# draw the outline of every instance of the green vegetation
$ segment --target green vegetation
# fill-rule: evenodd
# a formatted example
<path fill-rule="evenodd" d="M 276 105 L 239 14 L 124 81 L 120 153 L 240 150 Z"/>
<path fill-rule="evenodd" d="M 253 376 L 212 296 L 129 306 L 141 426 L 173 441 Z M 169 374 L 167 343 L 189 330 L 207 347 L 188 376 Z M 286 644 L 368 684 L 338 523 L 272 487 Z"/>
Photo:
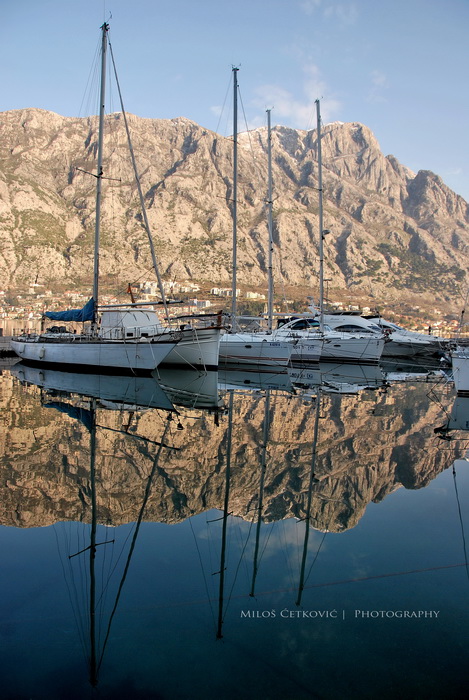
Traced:
<path fill-rule="evenodd" d="M 397 289 L 409 288 L 414 291 L 421 292 L 433 290 L 440 293 L 445 290 L 453 294 L 458 291 L 459 284 L 465 280 L 465 271 L 455 265 L 450 266 L 427 259 L 423 256 L 385 243 L 377 245 L 377 250 L 385 256 L 390 255 L 400 260 L 399 276 L 393 279 L 392 286 Z"/>
<path fill-rule="evenodd" d="M 356 274 L 357 277 L 374 277 L 378 271 L 379 272 L 383 265 L 383 260 L 374 260 L 365 256 L 364 258 L 365 268 L 361 266 L 357 266 L 358 269 L 364 269 L 364 271 Z"/>
<path fill-rule="evenodd" d="M 18 227 L 23 233 L 21 242 L 22 247 L 36 245 L 48 245 L 57 248 L 61 248 L 65 240 L 64 223 L 50 214 L 36 210 L 26 210 L 20 213 L 15 212 Z"/>

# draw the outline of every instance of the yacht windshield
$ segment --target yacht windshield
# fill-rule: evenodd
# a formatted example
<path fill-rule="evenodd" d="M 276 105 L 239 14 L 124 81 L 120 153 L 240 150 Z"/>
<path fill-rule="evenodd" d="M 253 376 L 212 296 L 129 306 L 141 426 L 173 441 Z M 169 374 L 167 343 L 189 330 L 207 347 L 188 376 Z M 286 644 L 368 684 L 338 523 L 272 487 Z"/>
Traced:
<path fill-rule="evenodd" d="M 376 332 L 373 328 L 373 330 L 369 327 L 362 327 L 357 325 L 351 324 L 345 324 L 338 326 L 334 329 L 341 332 L 352 333 L 359 333 L 364 334 L 362 333 L 372 334 Z M 378 332 L 382 332 L 381 331 L 378 327 Z"/>

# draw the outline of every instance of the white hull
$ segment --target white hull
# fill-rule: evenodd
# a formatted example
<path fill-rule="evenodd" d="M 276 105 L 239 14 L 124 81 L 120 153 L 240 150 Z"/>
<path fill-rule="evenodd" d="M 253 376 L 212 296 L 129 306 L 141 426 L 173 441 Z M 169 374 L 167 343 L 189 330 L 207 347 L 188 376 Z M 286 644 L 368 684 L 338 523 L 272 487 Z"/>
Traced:
<path fill-rule="evenodd" d="M 41 336 L 34 340 L 24 340 L 17 338 L 11 341 L 11 347 L 23 361 L 37 364 L 53 366 L 57 368 L 67 368 L 85 371 L 115 369 L 134 372 L 150 372 L 156 368 L 176 345 L 176 341 L 168 339 L 161 339 L 156 342 L 142 341 L 117 341 L 98 339 L 94 340 L 81 336 L 69 336 L 57 339 Z"/>
<path fill-rule="evenodd" d="M 321 360 L 324 361 L 334 361 L 358 363 L 371 364 L 377 364 L 381 357 L 384 346 L 384 339 L 373 337 L 347 337 L 343 334 L 332 334 L 325 336 Z"/>
<path fill-rule="evenodd" d="M 223 331 L 220 327 L 208 328 L 189 328 L 178 331 L 182 336 L 176 347 L 164 358 L 164 365 L 182 365 L 194 368 L 201 368 L 212 371 L 218 369 L 220 339 Z"/>
<path fill-rule="evenodd" d="M 276 341 L 272 339 L 273 335 L 268 335 L 261 333 L 234 333 L 223 335 L 220 341 L 219 361 L 221 366 L 236 364 L 256 366 L 286 366 L 289 362 L 292 348 L 291 344 L 285 341 Z"/>
<path fill-rule="evenodd" d="M 469 353 L 462 351 L 455 351 L 451 357 L 452 361 L 453 377 L 457 393 L 465 392 L 469 392 Z"/>
<path fill-rule="evenodd" d="M 291 354 L 290 359 L 292 363 L 316 363 L 320 360 L 323 348 L 323 338 L 316 333 L 311 333 L 280 328 L 273 333 L 275 339 L 287 342 L 291 345 Z"/>

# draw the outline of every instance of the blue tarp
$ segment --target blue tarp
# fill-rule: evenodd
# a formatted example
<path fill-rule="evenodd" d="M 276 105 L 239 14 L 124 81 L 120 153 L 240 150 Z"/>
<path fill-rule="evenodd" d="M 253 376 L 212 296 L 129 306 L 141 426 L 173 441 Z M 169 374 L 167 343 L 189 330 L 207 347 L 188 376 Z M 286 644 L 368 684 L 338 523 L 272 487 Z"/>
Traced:
<path fill-rule="evenodd" d="M 52 320 L 61 321 L 70 321 L 81 322 L 93 320 L 95 303 L 92 297 L 82 309 L 72 309 L 60 312 L 45 312 L 44 316 Z"/>

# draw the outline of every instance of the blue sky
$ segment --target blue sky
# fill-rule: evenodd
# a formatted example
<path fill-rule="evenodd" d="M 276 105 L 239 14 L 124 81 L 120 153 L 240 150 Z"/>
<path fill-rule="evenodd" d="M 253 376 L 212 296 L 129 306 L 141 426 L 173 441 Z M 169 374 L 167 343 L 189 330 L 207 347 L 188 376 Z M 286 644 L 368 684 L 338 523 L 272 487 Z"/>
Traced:
<path fill-rule="evenodd" d="M 323 121 L 360 121 L 372 130 L 385 154 L 392 154 L 411 170 L 429 169 L 441 176 L 448 186 L 469 201 L 469 118 L 468 62 L 469 0 L 6 0 L 0 0 L 0 111 L 34 106 L 68 116 L 83 116 L 88 113 L 83 101 L 91 67 L 99 41 L 99 26 L 112 15 L 110 34 L 126 109 L 142 117 L 161 118 L 186 117 L 207 128 L 228 136 L 231 130 L 229 106 L 222 110 L 230 83 L 232 65 L 240 66 L 238 76 L 242 103 L 239 127 L 265 125 L 265 109 L 272 107 L 272 122 L 302 129 L 315 128 L 315 99 L 320 98 Z"/>

